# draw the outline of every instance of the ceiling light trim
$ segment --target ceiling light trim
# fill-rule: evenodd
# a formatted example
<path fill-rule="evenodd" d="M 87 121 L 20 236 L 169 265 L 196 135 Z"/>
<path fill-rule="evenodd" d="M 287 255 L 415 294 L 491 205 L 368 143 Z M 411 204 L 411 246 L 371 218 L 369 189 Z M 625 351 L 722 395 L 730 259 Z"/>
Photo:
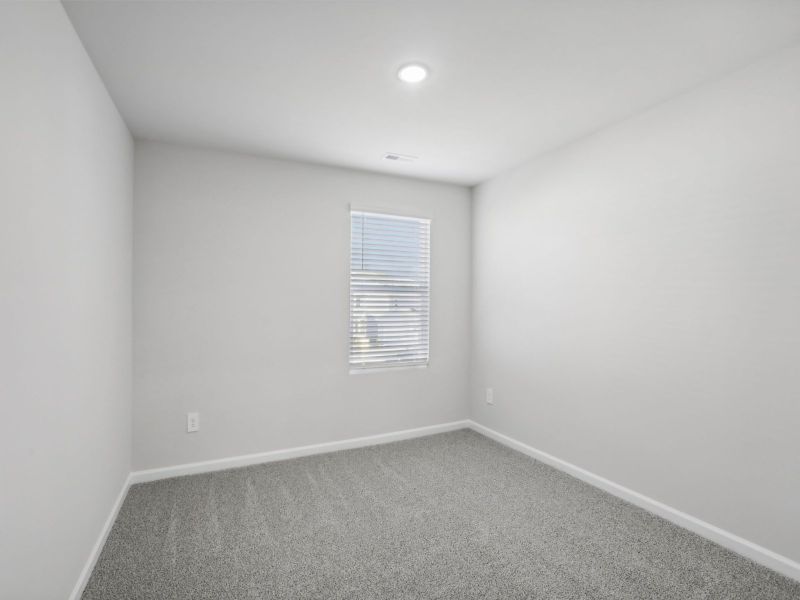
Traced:
<path fill-rule="evenodd" d="M 418 62 L 413 62 L 402 65 L 397 72 L 397 77 L 405 83 L 412 84 L 420 83 L 429 77 L 430 69 L 425 65 Z"/>

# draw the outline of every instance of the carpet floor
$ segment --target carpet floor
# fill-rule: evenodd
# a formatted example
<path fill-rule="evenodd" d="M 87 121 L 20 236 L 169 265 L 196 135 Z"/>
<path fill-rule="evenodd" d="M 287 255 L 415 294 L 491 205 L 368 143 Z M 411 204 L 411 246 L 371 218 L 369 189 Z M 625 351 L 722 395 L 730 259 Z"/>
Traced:
<path fill-rule="evenodd" d="M 676 599 L 775 600 L 800 599 L 800 585 L 670 523 L 467 429 L 396 443 L 135 485 L 130 490 L 82 597 L 86 600 L 403 599 Z"/>

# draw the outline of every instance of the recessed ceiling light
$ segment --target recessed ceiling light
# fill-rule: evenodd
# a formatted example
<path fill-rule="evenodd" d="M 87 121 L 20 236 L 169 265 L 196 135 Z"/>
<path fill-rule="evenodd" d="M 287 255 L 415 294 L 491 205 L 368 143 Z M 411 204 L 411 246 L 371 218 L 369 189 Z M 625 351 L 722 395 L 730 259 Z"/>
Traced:
<path fill-rule="evenodd" d="M 417 63 L 413 63 L 402 66 L 397 73 L 399 79 L 407 83 L 418 83 L 426 79 L 429 70 L 424 65 Z"/>

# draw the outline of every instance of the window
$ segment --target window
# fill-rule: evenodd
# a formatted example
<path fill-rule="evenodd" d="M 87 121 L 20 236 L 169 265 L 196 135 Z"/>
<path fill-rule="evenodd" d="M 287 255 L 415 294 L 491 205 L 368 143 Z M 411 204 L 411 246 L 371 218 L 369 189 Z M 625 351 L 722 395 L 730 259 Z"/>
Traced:
<path fill-rule="evenodd" d="M 364 369 L 401 366 L 427 365 L 429 358 L 430 274 L 430 220 L 364 212 L 351 211 L 351 231 L 349 359 L 351 369 Z"/>

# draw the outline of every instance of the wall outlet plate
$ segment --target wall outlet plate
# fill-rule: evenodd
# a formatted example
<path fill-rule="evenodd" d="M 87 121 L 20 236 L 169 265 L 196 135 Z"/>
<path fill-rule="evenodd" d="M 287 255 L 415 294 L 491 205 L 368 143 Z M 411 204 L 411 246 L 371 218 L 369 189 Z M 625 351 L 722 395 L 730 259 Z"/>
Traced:
<path fill-rule="evenodd" d="M 187 432 L 190 433 L 199 431 L 200 426 L 199 423 L 199 413 L 195 412 L 187 413 Z"/>
<path fill-rule="evenodd" d="M 486 404 L 490 405 L 494 405 L 494 399 L 493 388 L 486 388 L 485 398 L 486 402 Z"/>

